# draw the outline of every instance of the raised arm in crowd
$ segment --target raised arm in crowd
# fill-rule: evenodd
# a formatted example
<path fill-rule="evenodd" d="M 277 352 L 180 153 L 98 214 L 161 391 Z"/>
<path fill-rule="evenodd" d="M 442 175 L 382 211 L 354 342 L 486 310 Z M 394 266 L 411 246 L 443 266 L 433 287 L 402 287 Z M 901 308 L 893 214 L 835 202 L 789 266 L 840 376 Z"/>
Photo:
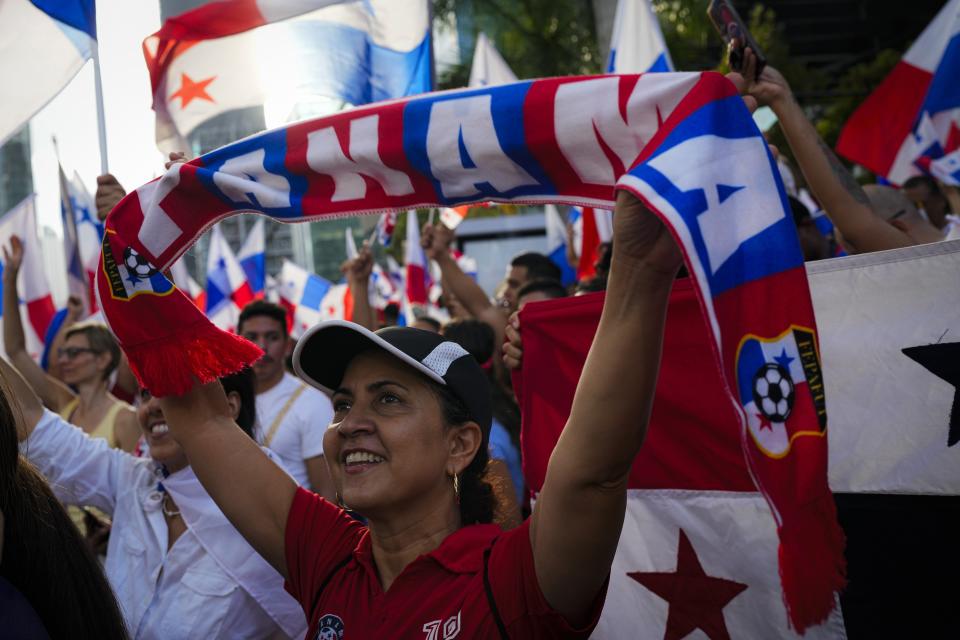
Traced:
<path fill-rule="evenodd" d="M 865 189 L 854 178 L 825 143 L 804 113 L 785 79 L 776 69 L 767 65 L 755 81 L 756 56 L 747 48 L 742 75 L 729 74 L 745 95 L 753 96 L 761 106 L 769 106 L 778 117 L 780 125 L 808 185 L 839 233 L 839 240 L 850 252 L 857 253 L 894 249 L 942 239 L 943 235 L 922 218 L 916 208 L 908 199 L 892 188 L 872 185 Z"/>

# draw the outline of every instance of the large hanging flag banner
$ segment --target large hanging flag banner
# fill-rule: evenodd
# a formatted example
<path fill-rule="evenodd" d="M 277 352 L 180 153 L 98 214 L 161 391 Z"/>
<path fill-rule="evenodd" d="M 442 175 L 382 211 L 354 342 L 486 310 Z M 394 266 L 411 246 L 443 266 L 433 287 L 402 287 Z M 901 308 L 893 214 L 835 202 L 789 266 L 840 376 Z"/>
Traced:
<path fill-rule="evenodd" d="M 44 262 L 40 245 L 36 230 L 34 197 L 31 196 L 0 217 L 0 247 L 9 250 L 12 236 L 16 236 L 22 241 L 24 251 L 23 259 L 17 281 L 17 288 L 20 298 L 19 311 L 21 315 L 26 341 L 27 352 L 36 359 L 40 358 L 43 348 L 46 331 L 56 312 L 51 293 L 44 269 Z M 0 301 L 2 301 L 3 284 L 2 275 L 5 265 L 0 261 Z M 8 311 L 0 306 L 0 315 Z M 0 334 L 0 348 L 4 342 Z"/>
<path fill-rule="evenodd" d="M 829 417 L 829 478 L 847 535 L 849 586 L 842 598 L 844 618 L 851 637 L 905 637 L 944 638 L 956 635 L 955 590 L 943 588 L 942 576 L 959 575 L 960 557 L 955 551 L 960 529 L 960 317 L 960 286 L 960 241 L 936 243 L 806 264 L 820 333 Z"/>
<path fill-rule="evenodd" d="M 4 0 L 0 5 L 0 105 L 0 146 L 64 88 L 91 56 L 96 45 L 95 0 Z"/>
<path fill-rule="evenodd" d="M 718 74 L 692 73 L 535 80 L 497 87 L 440 93 L 370 106 L 260 134 L 168 170 L 164 176 L 130 193 L 108 216 L 98 288 L 102 309 L 127 353 L 132 371 L 158 396 L 188 391 L 197 379 L 205 381 L 254 361 L 261 353 L 255 345 L 214 328 L 179 291 L 149 290 L 120 269 L 132 256 L 164 270 L 215 221 L 238 212 L 259 212 L 287 222 L 428 206 L 455 206 L 484 201 L 573 204 L 613 209 L 616 188 L 631 190 L 665 221 L 682 248 L 700 300 L 715 360 L 740 423 L 745 459 L 774 516 L 780 539 L 779 555 L 783 589 L 793 625 L 800 631 L 826 618 L 834 606 L 834 593 L 842 584 L 842 540 L 826 478 L 826 421 L 815 326 L 800 249 L 776 164 L 734 85 Z M 763 413 L 770 390 L 760 380 L 795 385 L 791 407 Z M 778 343 L 788 359 L 768 360 L 764 344 Z M 789 359 L 802 363 L 803 385 Z M 144 279 L 161 273 L 151 267 Z"/>
<path fill-rule="evenodd" d="M 837 612 L 822 626 L 808 629 L 804 638 L 842 637 L 844 621 L 852 637 L 909 636 L 942 637 L 956 621 L 941 614 L 952 596 L 935 577 L 954 574 L 960 438 L 960 314 L 960 289 L 955 283 L 960 264 L 960 242 L 939 243 L 805 264 L 820 335 L 829 415 L 829 476 L 831 489 L 856 507 L 847 517 L 851 585 L 841 619 Z M 709 364 L 709 338 L 689 280 L 681 280 L 671 294 L 661 369 L 647 439 L 630 476 L 625 527 L 614 563 L 607 600 L 595 638 L 679 638 L 677 630 L 698 628 L 710 638 L 790 638 L 774 563 L 775 529 L 743 461 L 736 415 L 729 408 L 718 371 Z M 528 483 L 541 487 L 548 458 L 568 416 L 574 392 L 602 310 L 602 293 L 571 299 L 528 304 L 521 313 L 525 362 L 518 379 L 524 419 L 522 439 Z M 877 526 L 859 533 L 872 510 L 887 533 L 909 531 L 892 546 L 887 535 L 875 542 Z M 909 514 L 912 521 L 899 527 L 892 521 Z M 926 633 L 930 625 L 940 625 L 942 633 Z M 683 584 L 692 588 L 670 592 L 670 586 Z"/>
<path fill-rule="evenodd" d="M 146 39 L 143 46 L 154 95 L 158 146 L 165 151 L 189 149 L 185 140 L 198 125 L 226 111 L 262 105 L 278 114 L 279 123 L 299 118 L 304 105 L 323 97 L 357 105 L 430 91 L 430 66 L 429 12 L 427 0 L 294 0 L 276 3 L 266 0 L 220 0 L 167 20 L 159 31 Z"/>
<path fill-rule="evenodd" d="M 265 235 L 265 220 L 259 216 L 249 231 L 237 255 L 240 264 L 246 276 L 247 281 L 255 299 L 263 298 L 265 294 L 266 274 Z"/>
<path fill-rule="evenodd" d="M 777 526 L 743 456 L 742 427 L 727 395 L 719 369 L 713 363 L 712 336 L 703 319 L 693 282 L 686 279 L 676 282 L 669 303 L 660 372 L 645 442 L 629 476 L 625 522 L 612 569 L 603 615 L 592 637 L 599 640 L 684 638 L 698 629 L 706 638 L 799 638 L 790 626 L 777 567 Z M 514 379 L 523 418 L 522 441 L 524 472 L 528 485 L 535 494 L 542 487 L 550 454 L 568 418 L 577 384 L 600 318 L 604 293 L 527 304 L 519 315 L 524 349 L 523 364 Z M 824 623 L 806 628 L 803 638 L 831 640 L 845 637 L 841 613 L 836 609 Z M 801 373 L 793 384 L 794 389 L 808 385 Z M 787 356 L 799 356 L 788 346 Z"/>
<path fill-rule="evenodd" d="M 652 8 L 650 0 L 619 0 L 616 11 L 606 72 L 614 73 L 668 72 L 674 69 L 657 17 Z"/>
<path fill-rule="evenodd" d="M 960 95 L 957 80 L 960 75 L 960 0 L 949 0 L 886 78 L 852 115 L 843 128 L 837 144 L 838 153 L 898 185 L 921 172 L 930 161 L 960 148 Z"/>
<path fill-rule="evenodd" d="M 477 37 L 468 85 L 468 87 L 480 87 L 512 83 L 517 81 L 518 79 L 494 45 L 482 31 Z"/>
<path fill-rule="evenodd" d="M 242 308 L 254 299 L 254 295 L 243 269 L 228 243 L 219 226 L 215 226 L 211 234 L 207 257 L 206 314 L 217 327 L 227 330 L 234 330 Z M 156 274 L 152 277 L 164 278 L 162 274 Z"/>

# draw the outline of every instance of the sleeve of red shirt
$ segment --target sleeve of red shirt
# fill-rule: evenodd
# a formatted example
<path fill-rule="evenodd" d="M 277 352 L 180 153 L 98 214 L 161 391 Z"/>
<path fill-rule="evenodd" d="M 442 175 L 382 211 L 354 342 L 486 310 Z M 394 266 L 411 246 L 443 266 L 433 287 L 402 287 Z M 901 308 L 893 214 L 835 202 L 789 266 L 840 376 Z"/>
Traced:
<path fill-rule="evenodd" d="M 285 549 L 288 577 L 285 588 L 302 606 L 308 620 L 312 620 L 313 608 L 317 601 L 318 591 L 333 570 L 353 552 L 366 528 L 342 510 L 316 494 L 298 487 L 288 515 L 285 536 Z"/>
<path fill-rule="evenodd" d="M 588 624 L 576 628 L 548 604 L 540 588 L 536 575 L 529 528 L 529 518 L 523 524 L 501 535 L 493 547 L 489 558 L 488 573 L 493 596 L 510 637 L 525 638 L 587 638 L 598 623 L 606 594 L 607 582 L 601 589 L 591 607 Z"/>

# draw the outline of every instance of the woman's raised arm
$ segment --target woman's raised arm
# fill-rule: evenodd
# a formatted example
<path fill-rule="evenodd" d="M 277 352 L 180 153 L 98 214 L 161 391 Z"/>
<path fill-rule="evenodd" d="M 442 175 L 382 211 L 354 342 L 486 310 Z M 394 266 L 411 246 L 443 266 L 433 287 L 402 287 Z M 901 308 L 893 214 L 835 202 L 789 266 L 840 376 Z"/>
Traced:
<path fill-rule="evenodd" d="M 609 572 L 622 528 L 625 510 L 627 482 L 631 466 L 644 440 L 658 374 L 668 297 L 683 257 L 666 227 L 629 192 L 619 191 L 614 219 L 614 253 L 602 317 L 578 384 L 570 416 L 550 459 L 544 484 L 532 517 L 531 537 L 537 577 L 547 601 L 573 624 L 583 622 Z"/>

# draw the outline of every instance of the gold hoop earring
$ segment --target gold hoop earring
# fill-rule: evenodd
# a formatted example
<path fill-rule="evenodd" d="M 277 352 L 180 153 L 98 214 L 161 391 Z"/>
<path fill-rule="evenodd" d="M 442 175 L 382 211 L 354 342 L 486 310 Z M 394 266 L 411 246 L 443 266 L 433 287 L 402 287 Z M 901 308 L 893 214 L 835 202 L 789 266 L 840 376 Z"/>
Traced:
<path fill-rule="evenodd" d="M 460 504 L 460 483 L 458 474 L 454 473 L 453 476 L 453 486 L 456 500 L 457 504 Z"/>

